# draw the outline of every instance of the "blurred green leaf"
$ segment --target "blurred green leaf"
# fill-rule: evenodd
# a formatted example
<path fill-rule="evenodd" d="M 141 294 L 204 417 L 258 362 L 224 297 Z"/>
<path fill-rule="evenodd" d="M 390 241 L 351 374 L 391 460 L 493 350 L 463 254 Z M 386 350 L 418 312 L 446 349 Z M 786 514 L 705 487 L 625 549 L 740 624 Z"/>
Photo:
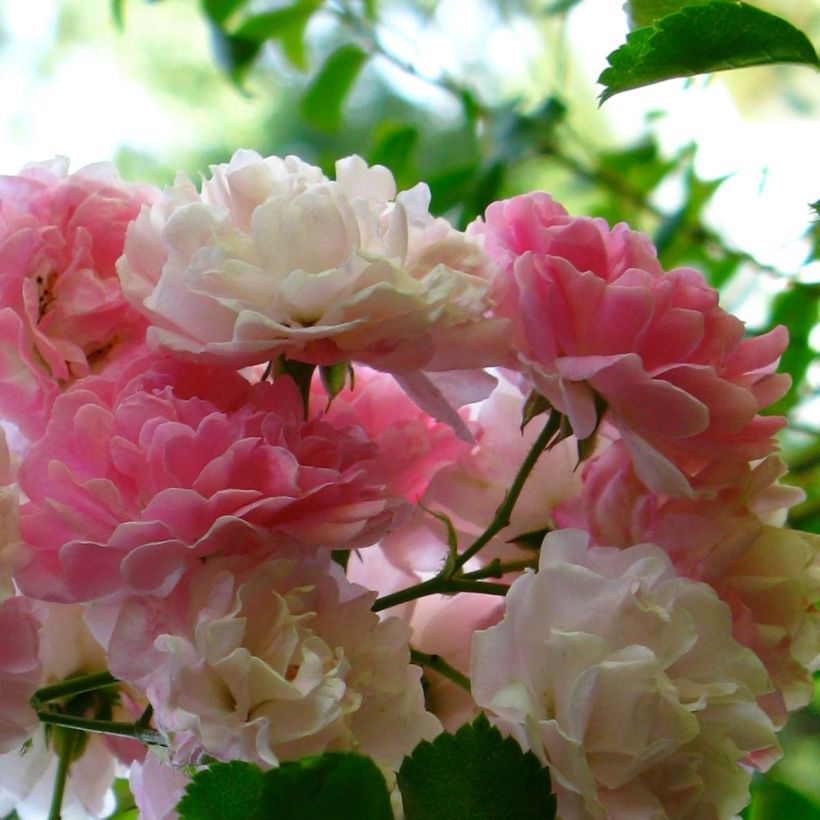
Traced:
<path fill-rule="evenodd" d="M 124 16 L 124 10 L 125 0 L 111 0 L 111 13 L 116 27 L 120 30 L 124 30 L 125 21 Z"/>
<path fill-rule="evenodd" d="M 750 804 L 742 814 L 743 820 L 820 820 L 820 808 L 812 801 L 795 790 L 771 777 L 764 777 L 756 778 L 752 790 L 752 799 Z"/>
<path fill-rule="evenodd" d="M 792 384 L 785 396 L 769 409 L 767 413 L 784 414 L 797 403 L 801 396 L 801 388 L 810 366 L 816 355 L 809 342 L 810 335 L 820 318 L 820 284 L 808 284 L 793 282 L 787 290 L 777 295 L 772 302 L 769 325 L 773 326 L 781 324 L 787 325 L 789 332 L 789 344 L 781 358 L 779 370 L 791 374 Z"/>
<path fill-rule="evenodd" d="M 246 0 L 201 0 L 202 8 L 209 20 L 219 27 L 223 26 L 234 12 L 236 11 L 248 1 Z"/>
<path fill-rule="evenodd" d="M 320 5 L 320 0 L 301 0 L 293 5 L 254 15 L 243 20 L 234 33 L 238 37 L 261 44 L 270 39 L 274 39 L 278 42 L 289 62 L 297 68 L 304 70 L 307 66 L 304 39 L 305 28 L 311 16 Z"/>
<path fill-rule="evenodd" d="M 241 85 L 248 71 L 261 50 L 261 43 L 225 33 L 220 27 L 213 25 L 211 29 L 214 52 L 217 64 L 230 76 L 237 85 Z"/>
<path fill-rule="evenodd" d="M 820 68 L 820 60 L 806 36 L 785 20 L 744 3 L 716 0 L 707 4 L 688 6 L 657 21 L 654 26 L 638 29 L 627 36 L 627 42 L 607 57 L 611 67 L 604 70 L 597 81 L 606 87 L 601 95 L 601 102 L 620 92 L 673 78 L 736 68 L 777 63 L 801 63 Z"/>
<path fill-rule="evenodd" d="M 419 130 L 415 126 L 395 121 L 387 121 L 379 124 L 374 135 L 373 145 L 368 154 L 368 158 L 371 164 L 381 164 L 389 168 L 393 173 L 399 188 L 404 188 L 416 181 L 416 176 L 413 155 L 419 140 Z"/>
<path fill-rule="evenodd" d="M 306 122 L 321 131 L 336 132 L 341 124 L 343 103 L 359 72 L 368 58 L 368 54 L 356 45 L 345 45 L 333 52 L 328 58 L 308 88 L 302 101 L 301 109 Z"/>

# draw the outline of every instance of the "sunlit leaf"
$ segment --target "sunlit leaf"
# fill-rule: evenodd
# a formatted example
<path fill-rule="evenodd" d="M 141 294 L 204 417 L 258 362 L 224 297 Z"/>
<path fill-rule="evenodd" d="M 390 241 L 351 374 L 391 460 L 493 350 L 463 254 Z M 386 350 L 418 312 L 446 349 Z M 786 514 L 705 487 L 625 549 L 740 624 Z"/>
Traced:
<path fill-rule="evenodd" d="M 337 131 L 341 123 L 343 103 L 358 74 L 368 57 L 365 51 L 354 45 L 345 45 L 333 52 L 327 59 L 321 69 L 308 88 L 302 101 L 302 113 L 308 123 L 320 131 L 331 132 Z"/>
<path fill-rule="evenodd" d="M 603 71 L 598 82 L 606 86 L 601 96 L 602 102 L 615 94 L 668 79 L 729 69 L 778 63 L 801 63 L 819 67 L 820 61 L 814 49 L 805 35 L 785 20 L 744 3 L 717 0 L 703 5 L 687 6 L 678 12 L 658 20 L 654 26 L 638 29 L 627 36 L 627 42 L 608 56 L 610 67 Z"/>
<path fill-rule="evenodd" d="M 629 19 L 631 29 L 650 26 L 659 19 L 674 13 L 686 6 L 700 4 L 697 0 L 629 0 L 623 5 Z"/>

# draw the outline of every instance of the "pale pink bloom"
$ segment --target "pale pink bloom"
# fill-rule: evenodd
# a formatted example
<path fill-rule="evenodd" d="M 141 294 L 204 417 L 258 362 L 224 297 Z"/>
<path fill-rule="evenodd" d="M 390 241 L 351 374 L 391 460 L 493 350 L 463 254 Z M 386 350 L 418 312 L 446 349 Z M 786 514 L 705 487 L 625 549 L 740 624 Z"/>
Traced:
<path fill-rule="evenodd" d="M 28 166 L 17 176 L 0 176 L 0 384 L 0 412 L 33 438 L 43 432 L 54 397 L 76 378 L 98 371 L 124 354 L 143 339 L 147 322 L 124 300 L 114 265 L 122 251 L 127 225 L 136 216 L 142 204 L 153 201 L 159 192 L 149 186 L 129 184 L 120 179 L 112 166 L 102 163 L 86 167 L 68 176 L 66 159 L 57 159 L 49 163 Z"/>
<path fill-rule="evenodd" d="M 419 668 L 409 665 L 408 628 L 396 618 L 381 620 L 370 609 L 376 594 L 347 581 L 340 569 L 327 555 L 315 559 L 254 561 L 238 556 L 211 559 L 189 572 L 162 606 L 156 599 L 135 598 L 125 602 L 108 644 L 111 670 L 144 688 L 154 706 L 157 723 L 168 735 L 177 759 L 196 761 L 194 750 L 222 759 L 243 759 L 269 768 L 281 761 L 326 751 L 355 749 L 394 770 L 421 739 L 430 739 L 440 731 L 440 723 L 424 709 Z"/>
<path fill-rule="evenodd" d="M 755 339 L 743 339 L 743 324 L 718 306 L 718 294 L 695 269 L 680 268 L 663 273 L 649 239 L 620 224 L 611 229 L 601 220 L 571 216 L 547 195 L 534 193 L 495 203 L 487 209 L 486 222 L 476 221 L 467 232 L 484 237 L 485 247 L 504 269 L 496 281 L 497 314 L 513 320 L 513 343 L 521 368 L 537 390 L 570 419 L 576 437 L 587 438 L 595 428 L 602 401 L 630 452 L 640 479 L 655 491 L 676 495 L 692 495 L 688 477 L 711 460 L 747 461 L 767 455 L 774 447 L 772 436 L 784 423 L 779 417 L 759 417 L 757 412 L 781 396 L 789 384 L 788 376 L 773 373 L 788 339 L 783 326 Z"/>
<path fill-rule="evenodd" d="M 368 469 L 379 450 L 360 427 L 336 426 L 323 416 L 304 421 L 301 397 L 290 378 L 252 385 L 236 373 L 162 358 L 136 362 L 116 386 L 104 378 L 87 378 L 58 399 L 46 436 L 31 448 L 21 465 L 20 484 L 30 501 L 21 508 L 21 533 L 33 550 L 33 559 L 15 577 L 28 594 L 51 600 L 91 600 L 124 589 L 165 594 L 188 565 L 205 556 L 220 552 L 270 550 L 273 533 L 282 549 L 357 548 L 375 542 L 393 522 L 405 502 L 387 495 L 382 484 L 370 480 Z"/>
<path fill-rule="evenodd" d="M 554 514 L 559 525 L 580 527 L 588 531 L 596 544 L 622 547 L 648 540 L 664 548 L 679 574 L 709 583 L 732 608 L 735 639 L 757 651 L 776 685 L 777 697 L 770 699 L 770 712 L 778 724 L 785 722 L 786 712 L 806 705 L 813 691 L 812 672 L 819 666 L 820 638 L 816 602 L 820 597 L 819 537 L 767 524 L 803 496 L 801 490 L 776 483 L 786 470 L 781 460 L 773 455 L 754 465 L 713 464 L 693 480 L 699 499 L 662 497 L 649 493 L 639 480 L 621 442 L 617 442 L 583 466 L 583 493 L 561 505 Z"/>
<path fill-rule="evenodd" d="M 314 378 L 312 402 L 313 412 L 326 410 L 327 419 L 338 426 L 360 426 L 378 446 L 378 455 L 371 461 L 368 471 L 373 481 L 381 481 L 390 494 L 402 496 L 413 502 L 418 501 L 438 471 L 459 459 L 469 448 L 468 444 L 457 437 L 450 426 L 436 420 L 423 411 L 412 401 L 391 376 L 363 366 L 356 366 L 352 387 L 345 387 L 329 404 L 325 392 L 319 389 L 319 380 Z"/>
<path fill-rule="evenodd" d="M 41 622 L 37 681 L 29 694 L 33 694 L 34 688 L 58 682 L 66 677 L 103 671 L 106 667 L 105 653 L 84 627 L 82 606 L 35 603 L 36 612 Z M 53 746 L 47 743 L 44 725 L 37 727 L 35 717 L 35 730 L 31 736 L 31 742 L 22 754 L 16 748 L 0 756 L 0 810 L 4 815 L 14 809 L 22 820 L 40 820 L 47 816 L 56 777 L 57 759 Z M 115 777 L 125 774 L 103 735 L 88 735 L 82 755 L 72 763 L 66 787 L 62 815 L 67 820 L 89 820 L 106 817 L 114 810 L 115 799 L 111 788 Z M 115 706 L 113 720 L 127 719 Z M 17 633 L 7 631 L 4 623 L 4 636 Z"/>
<path fill-rule="evenodd" d="M 292 156 L 263 158 L 251 150 L 238 151 L 228 164 L 212 166 L 212 179 L 203 181 L 201 194 L 183 174 L 153 207 L 146 206 L 129 230 L 119 272 L 127 297 L 151 321 L 150 340 L 176 354 L 239 368 L 280 356 L 320 364 L 354 360 L 389 371 L 444 370 L 498 363 L 505 359 L 506 321 L 487 318 L 490 263 L 475 242 L 428 212 L 429 192 L 423 183 L 398 195 L 391 172 L 354 156 L 337 161 L 335 181 L 329 179 L 318 169 Z"/>
<path fill-rule="evenodd" d="M 134 761 L 129 770 L 129 784 L 142 820 L 176 820 L 179 816 L 176 807 L 191 779 L 180 768 L 161 762 L 157 756 L 149 753 L 142 762 Z"/>
<path fill-rule="evenodd" d="M 471 451 L 436 475 L 423 498 L 423 503 L 432 510 L 446 513 L 465 535 L 475 537 L 487 527 L 545 423 L 546 416 L 538 416 L 529 423 L 522 433 L 520 428 L 524 397 L 520 391 L 503 378 L 489 398 L 480 406 L 473 429 L 476 442 Z M 552 512 L 559 503 L 581 491 L 580 475 L 576 470 L 578 455 L 576 439 L 569 437 L 540 456 L 514 508 L 510 524 L 503 534 L 506 539 L 552 526 Z"/>
<path fill-rule="evenodd" d="M 19 596 L 8 598 L 0 604 L 0 633 L 3 637 L 0 643 L 0 753 L 16 752 L 38 726 L 38 718 L 29 703 L 31 697 L 42 682 L 42 666 L 39 655 L 39 634 L 40 622 L 31 602 Z"/>
<path fill-rule="evenodd" d="M 757 701 L 772 689 L 769 677 L 756 655 L 733 639 L 730 611 L 707 585 L 677 576 L 667 556 L 655 545 L 643 544 L 623 550 L 589 547 L 586 533 L 563 529 L 546 536 L 537 573 L 530 572 L 514 582 L 506 600 L 506 612 L 501 623 L 474 636 L 471 688 L 476 701 L 493 715 L 498 725 L 550 766 L 562 819 L 661 817 L 702 820 L 732 817 L 747 803 L 750 772 L 745 766 L 754 754 L 770 762 L 778 748 L 773 726 Z"/>

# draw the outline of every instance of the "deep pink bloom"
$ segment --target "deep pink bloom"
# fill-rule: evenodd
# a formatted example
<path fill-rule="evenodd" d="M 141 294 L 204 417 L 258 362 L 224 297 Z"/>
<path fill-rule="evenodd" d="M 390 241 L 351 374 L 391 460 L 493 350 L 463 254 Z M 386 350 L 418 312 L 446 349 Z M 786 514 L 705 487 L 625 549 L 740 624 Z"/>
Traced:
<path fill-rule="evenodd" d="M 27 454 L 20 469 L 20 484 L 30 501 L 21 508 L 21 533 L 34 552 L 32 562 L 17 573 L 17 580 L 30 595 L 55 600 L 89 600 L 123 589 L 162 593 L 172 587 L 190 561 L 215 553 L 280 549 L 357 548 L 377 541 L 404 503 L 387 495 L 382 484 L 371 480 L 368 467 L 379 455 L 377 447 L 360 427 L 335 425 L 322 416 L 304 421 L 300 395 L 290 378 L 253 385 L 238 374 L 161 358 L 136 362 L 117 384 L 101 377 L 86 378 L 57 400 L 47 433 Z"/>
<path fill-rule="evenodd" d="M 0 176 L 0 386 L 0 411 L 32 438 L 43 432 L 54 397 L 75 379 L 100 370 L 144 338 L 146 323 L 124 300 L 114 265 L 122 251 L 127 225 L 137 214 L 142 204 L 151 202 L 159 193 L 149 186 L 128 184 L 120 179 L 111 165 L 99 163 L 67 176 L 67 160 L 58 160 L 25 168 L 19 176 Z"/>
<path fill-rule="evenodd" d="M 469 232 L 485 236 L 485 247 L 503 268 L 495 284 L 498 314 L 513 320 L 514 344 L 522 370 L 536 389 L 569 418 L 577 437 L 586 438 L 594 431 L 602 405 L 628 447 L 640 479 L 655 491 L 676 495 L 691 495 L 689 476 L 713 459 L 743 462 L 768 455 L 774 448 L 772 436 L 784 423 L 781 418 L 757 416 L 758 411 L 778 398 L 788 386 L 788 376 L 773 373 L 788 338 L 782 326 L 759 338 L 743 339 L 743 324 L 718 306 L 718 294 L 694 269 L 680 268 L 664 273 L 647 238 L 620 224 L 610 229 L 603 220 L 571 216 L 547 195 L 535 193 L 496 203 L 487 208 L 486 222 L 476 221 Z"/>

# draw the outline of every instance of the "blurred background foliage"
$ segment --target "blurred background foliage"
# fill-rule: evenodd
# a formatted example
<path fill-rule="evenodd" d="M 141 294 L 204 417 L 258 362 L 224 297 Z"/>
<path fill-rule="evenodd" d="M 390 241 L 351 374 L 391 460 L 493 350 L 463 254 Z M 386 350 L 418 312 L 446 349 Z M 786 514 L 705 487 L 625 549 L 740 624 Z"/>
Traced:
<path fill-rule="evenodd" d="M 629 21 L 616 0 L 108 0 L 0 0 L 0 73 L 6 114 L 0 127 L 1 171 L 12 174 L 23 162 L 66 152 L 76 166 L 112 158 L 124 176 L 166 184 L 179 168 L 195 177 L 242 145 L 266 154 L 295 153 L 332 173 L 335 159 L 354 152 L 391 168 L 401 189 L 424 180 L 431 188 L 433 210 L 464 226 L 495 199 L 538 188 L 549 191 L 571 211 L 629 223 L 652 236 L 664 266 L 695 265 L 719 288 L 727 307 L 743 317 L 751 334 L 785 322 L 792 338 L 781 365 L 793 378 L 792 388 L 773 411 L 788 414 L 793 424 L 782 440 L 791 480 L 806 491 L 806 500 L 791 511 L 791 526 L 820 533 L 820 329 L 820 220 L 816 151 L 820 139 L 818 79 L 810 70 L 786 66 L 767 67 L 660 85 L 622 95 L 598 108 L 596 79 L 610 51 L 623 42 Z M 766 777 L 757 779 L 748 818 L 820 818 L 820 697 L 784 731 L 785 759 Z M 820 45 L 820 3 L 767 0 L 754 4 L 785 17 Z"/>

